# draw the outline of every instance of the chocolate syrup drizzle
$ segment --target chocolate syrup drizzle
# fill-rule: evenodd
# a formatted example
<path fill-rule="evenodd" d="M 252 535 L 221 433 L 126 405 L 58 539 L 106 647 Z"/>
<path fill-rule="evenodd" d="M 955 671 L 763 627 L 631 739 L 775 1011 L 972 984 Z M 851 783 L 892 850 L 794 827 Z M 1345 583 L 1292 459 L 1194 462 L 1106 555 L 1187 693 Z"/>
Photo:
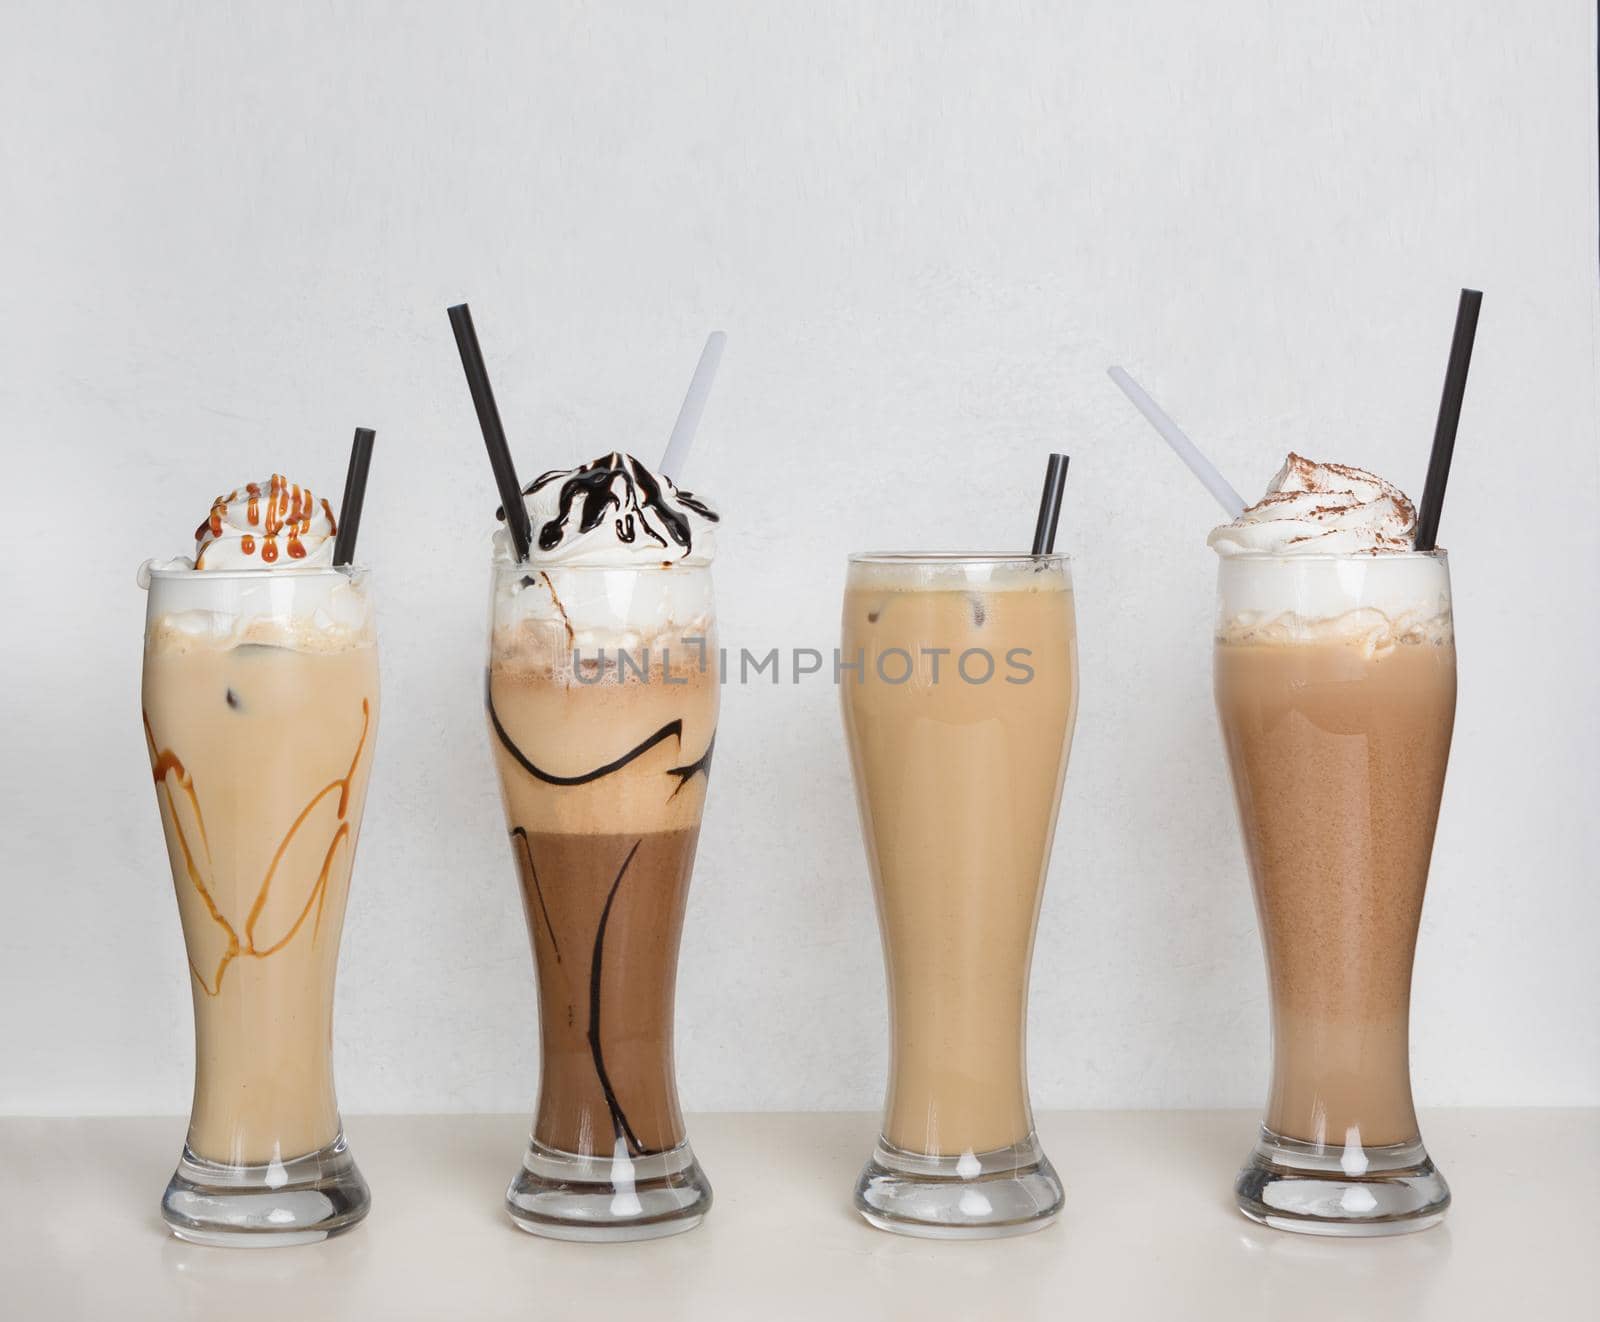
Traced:
<path fill-rule="evenodd" d="M 596 1071 L 611 1119 L 615 1138 L 626 1143 L 633 1156 L 653 1155 L 666 1149 L 648 1149 L 642 1146 L 628 1121 L 607 1072 L 600 1032 L 603 946 L 612 904 L 643 839 L 631 847 L 610 889 L 598 925 L 592 953 L 589 981 L 589 1026 L 586 1034 Z M 559 776 L 539 768 L 514 742 L 500 720 L 493 699 L 491 674 L 486 685 L 486 706 L 493 731 L 502 746 L 522 769 L 544 784 L 570 786 L 592 783 L 619 771 L 670 737 L 682 743 L 682 718 L 669 721 L 635 747 L 595 769 L 573 776 Z M 518 825 L 509 832 L 524 852 L 538 903 L 559 963 L 561 956 L 535 867 L 526 829 Z M 715 740 L 715 731 L 703 754 L 693 762 L 668 768 L 666 773 L 679 781 L 668 798 L 674 797 L 698 774 L 709 775 Z"/>
<path fill-rule="evenodd" d="M 556 786 L 572 786 L 590 783 L 620 770 L 666 739 L 682 737 L 682 719 L 676 719 L 668 722 L 639 744 L 616 759 L 597 768 L 574 776 L 561 776 L 545 771 L 530 760 L 511 739 L 500 720 L 493 701 L 492 681 L 486 685 L 486 706 L 495 735 L 505 749 L 522 768 L 539 781 Z"/>
<path fill-rule="evenodd" d="M 632 545 L 643 536 L 665 550 L 675 544 L 685 556 L 693 550 L 692 526 L 675 505 L 716 523 L 719 516 L 690 492 L 674 488 L 669 496 L 654 473 L 631 455 L 615 452 L 575 468 L 546 471 L 523 489 L 524 497 L 559 482 L 557 513 L 534 530 L 537 548 L 547 553 L 559 546 L 576 509 L 579 534 L 591 533 L 609 517 L 613 518 L 616 536 L 623 545 Z M 504 506 L 496 510 L 497 518 L 504 520 Z"/>
<path fill-rule="evenodd" d="M 715 743 L 714 733 L 703 754 L 693 762 L 680 766 L 668 768 L 667 774 L 677 777 L 679 782 L 668 799 L 673 798 L 698 774 L 709 775 Z"/>
<path fill-rule="evenodd" d="M 558 963 L 563 963 L 554 926 L 550 918 L 547 906 L 543 895 L 526 830 L 520 826 L 512 828 L 510 834 L 512 839 L 520 842 L 521 849 L 526 862 L 546 928 L 550 935 L 551 943 Z"/>
<path fill-rule="evenodd" d="M 600 1033 L 602 996 L 602 960 L 604 939 L 613 903 L 624 876 L 643 840 L 636 842 L 627 854 L 608 894 L 597 928 L 591 959 L 590 984 L 590 1019 L 587 1035 L 597 1074 L 612 1119 L 615 1136 L 620 1140 L 625 1140 L 634 1155 L 653 1155 L 656 1150 L 645 1149 L 639 1142 L 627 1120 L 606 1069 Z"/>

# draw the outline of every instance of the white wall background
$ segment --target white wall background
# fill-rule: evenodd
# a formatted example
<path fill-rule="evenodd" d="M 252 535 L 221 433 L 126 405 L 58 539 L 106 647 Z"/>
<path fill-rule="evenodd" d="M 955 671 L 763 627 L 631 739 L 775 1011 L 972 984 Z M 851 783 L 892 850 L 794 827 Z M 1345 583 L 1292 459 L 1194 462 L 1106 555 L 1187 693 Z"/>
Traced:
<path fill-rule="evenodd" d="M 0 430 L 4 436 L 4 898 L 0 926 L 0 1108 L 12 1112 L 182 1112 L 191 1072 L 188 982 L 138 718 L 142 557 L 180 552 L 216 491 L 276 469 L 336 491 L 355 424 L 380 431 L 362 547 L 381 575 L 386 711 L 344 948 L 336 1034 L 346 1110 L 524 1109 L 536 1084 L 533 980 L 479 703 L 492 486 L 444 310 L 471 299 L 518 459 L 528 473 L 620 446 L 657 451 L 706 330 L 724 326 L 731 342 L 691 477 L 727 514 L 717 581 L 727 642 L 830 648 L 848 549 L 1022 547 L 1046 449 L 1074 455 L 1061 543 L 1077 555 L 1084 701 L 1035 964 L 1031 1060 L 1037 1102 L 1070 1106 L 1255 1105 L 1265 1088 L 1265 984 L 1208 687 L 1214 508 L 1103 377 L 1123 361 L 1193 430 L 1243 491 L 1258 492 L 1288 446 L 1372 467 L 1419 494 L 1459 285 L 1487 293 L 1442 539 L 1452 550 L 1462 671 L 1459 719 L 1418 968 L 1416 1076 L 1425 1103 L 1600 1103 L 1597 527 L 1595 9 L 1587 0 L 1161 3 L 805 5 L 81 4 L 8 2 L 0 13 Z M 877 939 L 832 688 L 730 688 L 684 950 L 679 1016 L 681 1089 L 690 1108 L 871 1107 L 881 1096 L 886 1034 Z"/>

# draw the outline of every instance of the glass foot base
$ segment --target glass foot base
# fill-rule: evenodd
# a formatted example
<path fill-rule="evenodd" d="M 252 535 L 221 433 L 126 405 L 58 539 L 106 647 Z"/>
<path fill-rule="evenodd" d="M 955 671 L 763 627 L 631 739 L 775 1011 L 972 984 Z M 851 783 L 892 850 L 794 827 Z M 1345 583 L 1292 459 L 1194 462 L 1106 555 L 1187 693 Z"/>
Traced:
<path fill-rule="evenodd" d="M 174 1235 L 192 1243 L 224 1247 L 272 1247 L 314 1243 L 349 1229 L 366 1216 L 370 1206 L 370 1191 L 347 1149 L 342 1131 L 326 1148 L 288 1161 L 248 1166 L 223 1165 L 198 1157 L 186 1144 L 179 1163 L 162 1199 L 162 1216 Z"/>
<path fill-rule="evenodd" d="M 1337 1237 L 1364 1237 L 1394 1235 L 1425 1230 L 1442 1221 L 1452 1199 L 1447 1185 L 1420 1142 L 1371 1147 L 1319 1145 L 1281 1136 L 1263 1127 L 1254 1149 L 1236 1180 L 1235 1191 L 1238 1208 L 1251 1220 L 1280 1230 Z"/>
<path fill-rule="evenodd" d="M 1008 1148 L 956 1156 L 928 1156 L 900 1150 L 881 1137 L 854 1187 L 855 1209 L 875 1228 L 904 1235 L 937 1239 L 992 1238 L 1023 1234 L 1043 1229 L 1056 1218 L 1065 1200 L 1062 1185 L 1032 1132 L 1022 1143 Z"/>
<path fill-rule="evenodd" d="M 507 1190 L 507 1211 L 519 1228 L 544 1237 L 570 1241 L 611 1242 L 654 1239 L 689 1231 L 700 1224 L 712 1204 L 712 1189 L 687 1142 L 662 1153 L 630 1157 L 622 1144 L 611 1158 L 567 1153 L 531 1141 L 521 1168 Z"/>

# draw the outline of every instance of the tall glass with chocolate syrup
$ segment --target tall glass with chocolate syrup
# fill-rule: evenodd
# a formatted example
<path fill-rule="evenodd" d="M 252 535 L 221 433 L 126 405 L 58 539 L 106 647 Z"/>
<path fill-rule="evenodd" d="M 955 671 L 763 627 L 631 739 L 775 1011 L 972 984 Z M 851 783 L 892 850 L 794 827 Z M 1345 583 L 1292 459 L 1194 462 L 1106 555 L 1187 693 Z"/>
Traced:
<path fill-rule="evenodd" d="M 148 590 L 142 689 L 143 725 L 186 945 L 197 1039 L 193 1108 L 181 1158 L 163 1199 L 163 1217 L 179 1238 L 214 1245 L 306 1244 L 350 1228 L 367 1213 L 369 1192 L 344 1142 L 332 1071 L 332 1011 L 340 938 L 379 716 L 377 652 L 366 570 L 332 567 L 333 516 L 305 490 L 276 478 L 221 497 L 198 535 L 197 557 L 144 567 L 140 581 Z"/>
<path fill-rule="evenodd" d="M 536 541 L 529 561 L 517 563 L 503 549 L 493 574 L 487 711 L 512 853 L 521 886 L 537 978 L 541 1035 L 539 1100 L 527 1154 L 507 1193 L 508 1212 L 520 1227 L 548 1237 L 584 1240 L 644 1240 L 697 1226 L 711 1204 L 711 1189 L 688 1143 L 677 1095 L 673 1055 L 674 996 L 679 945 L 719 712 L 715 620 L 710 568 L 712 511 L 629 457 L 612 455 L 578 469 L 544 475 L 526 493 Z"/>

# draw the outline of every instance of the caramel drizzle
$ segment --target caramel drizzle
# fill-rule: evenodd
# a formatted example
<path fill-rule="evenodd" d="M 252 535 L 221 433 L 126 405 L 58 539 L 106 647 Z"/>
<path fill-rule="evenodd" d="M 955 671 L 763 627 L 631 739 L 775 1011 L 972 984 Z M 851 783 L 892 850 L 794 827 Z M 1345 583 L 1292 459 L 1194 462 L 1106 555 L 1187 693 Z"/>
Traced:
<path fill-rule="evenodd" d="M 351 824 L 347 817 L 353 780 L 370 728 L 370 703 L 362 699 L 363 726 L 348 773 L 320 789 L 297 816 L 279 844 L 244 923 L 243 938 L 219 908 L 207 884 L 173 801 L 174 785 L 168 782 L 169 774 L 190 803 L 204 852 L 205 871 L 211 871 L 212 859 L 197 792 L 186 768 L 173 750 L 158 747 L 147 712 L 143 717 L 156 785 L 167 792 L 169 817 L 183 858 L 187 877 L 201 898 L 211 919 L 227 934 L 227 946 L 209 982 L 190 957 L 190 970 L 208 997 L 219 996 L 224 973 L 235 957 L 267 958 L 290 944 L 314 909 L 312 941 L 317 939 L 333 860 L 340 843 L 350 836 Z M 254 930 L 267 903 L 277 870 L 291 842 L 319 803 L 335 790 L 339 793 L 336 828 L 326 850 L 316 882 L 292 925 L 281 939 L 266 947 L 257 947 Z"/>
<path fill-rule="evenodd" d="M 302 559 L 308 554 L 301 539 L 309 530 L 319 502 L 310 489 L 291 483 L 280 474 L 272 474 L 265 497 L 265 518 L 262 511 L 263 493 L 259 483 L 250 483 L 244 488 L 247 497 L 246 520 L 250 527 L 262 529 L 260 552 L 263 563 L 275 563 L 279 557 L 278 538 L 282 536 L 289 559 Z M 212 539 L 222 537 L 227 508 L 241 497 L 236 489 L 215 499 L 206 521 L 195 531 L 197 540 L 209 529 Z M 321 511 L 327 518 L 331 534 L 337 534 L 337 525 L 330 503 L 325 498 L 320 501 Z M 255 553 L 257 544 L 255 536 L 247 534 L 241 537 L 240 550 L 247 556 Z M 203 553 L 198 568 L 203 566 Z"/>

